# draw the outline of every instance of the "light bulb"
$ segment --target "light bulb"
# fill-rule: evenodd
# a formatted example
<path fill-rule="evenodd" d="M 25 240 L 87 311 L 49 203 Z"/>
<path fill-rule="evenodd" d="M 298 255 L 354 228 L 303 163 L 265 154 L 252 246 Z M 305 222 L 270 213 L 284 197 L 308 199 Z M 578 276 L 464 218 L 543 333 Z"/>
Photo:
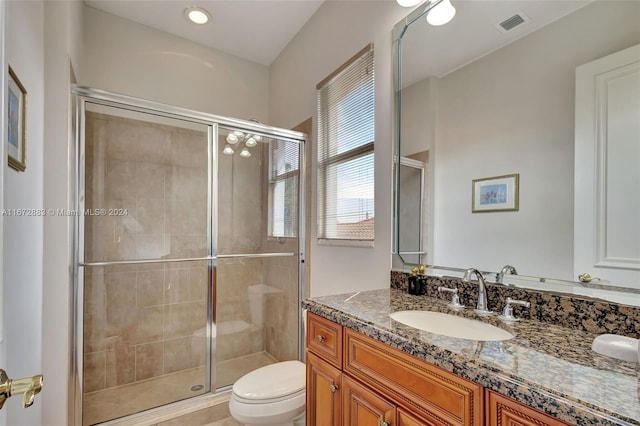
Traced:
<path fill-rule="evenodd" d="M 240 131 L 236 130 L 237 131 L 233 131 L 233 134 L 237 136 L 239 138 L 240 138 L 244 137 L 244 133 Z"/>
<path fill-rule="evenodd" d="M 261 142 L 262 141 L 262 137 L 259 135 L 254 135 L 253 137 L 257 142 Z"/>
<path fill-rule="evenodd" d="M 231 155 L 234 154 L 235 151 L 234 150 L 231 146 L 227 144 L 224 148 L 223 151 L 223 153 L 227 155 Z"/>
<path fill-rule="evenodd" d="M 403 7 L 411 7 L 417 5 L 422 0 L 396 0 L 399 5 Z"/>
<path fill-rule="evenodd" d="M 252 136 L 253 137 L 249 137 L 245 142 L 245 145 L 248 147 L 253 147 L 257 145 L 257 143 L 256 139 Z"/>
<path fill-rule="evenodd" d="M 193 23 L 201 25 L 205 24 L 209 21 L 210 17 L 209 13 L 205 10 L 201 8 L 194 7 L 189 8 L 185 9 L 185 16 Z"/>
<path fill-rule="evenodd" d="M 251 155 L 250 151 L 246 148 L 243 148 L 240 152 L 240 156 L 247 158 L 251 156 Z"/>
<path fill-rule="evenodd" d="M 434 26 L 438 26 L 443 25 L 449 22 L 454 17 L 456 13 L 456 9 L 452 5 L 450 0 L 444 0 L 428 12 L 426 19 L 429 24 Z"/>
<path fill-rule="evenodd" d="M 226 140 L 229 144 L 235 144 L 238 142 L 238 138 L 235 134 L 231 133 L 227 135 Z"/>

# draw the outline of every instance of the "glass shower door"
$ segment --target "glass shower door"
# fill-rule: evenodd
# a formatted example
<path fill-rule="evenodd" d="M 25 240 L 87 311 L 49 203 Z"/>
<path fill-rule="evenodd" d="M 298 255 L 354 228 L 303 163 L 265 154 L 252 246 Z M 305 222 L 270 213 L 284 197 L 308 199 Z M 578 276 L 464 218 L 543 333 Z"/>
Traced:
<path fill-rule="evenodd" d="M 243 375 L 259 367 L 279 361 L 299 359 L 299 315 L 300 227 L 300 191 L 302 142 L 281 139 L 239 128 L 227 128 L 220 126 L 218 133 L 218 166 L 217 191 L 218 219 L 215 300 L 216 389 L 231 385 Z"/>
<path fill-rule="evenodd" d="M 80 242 L 80 295 L 83 299 L 82 322 L 83 347 L 82 356 L 83 424 L 90 425 L 128 415 L 211 391 L 211 340 L 207 337 L 211 314 L 212 282 L 210 198 L 212 126 L 87 102 L 84 117 L 84 146 L 80 149 L 85 158 L 80 168 Z"/>

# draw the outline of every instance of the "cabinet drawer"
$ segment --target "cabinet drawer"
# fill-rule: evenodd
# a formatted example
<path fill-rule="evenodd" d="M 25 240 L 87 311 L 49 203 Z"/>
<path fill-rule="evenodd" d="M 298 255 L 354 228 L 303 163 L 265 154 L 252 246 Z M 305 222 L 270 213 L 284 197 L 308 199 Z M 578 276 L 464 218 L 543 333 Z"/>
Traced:
<path fill-rule="evenodd" d="M 345 329 L 344 371 L 362 380 L 399 403 L 404 407 L 435 424 L 451 425 L 480 426 L 484 424 L 483 388 L 479 385 L 455 375 L 350 329 Z"/>
<path fill-rule="evenodd" d="M 511 426 L 569 426 L 568 424 L 539 411 L 490 390 L 486 390 L 487 412 L 487 426 L 494 426 L 498 425 Z"/>
<path fill-rule="evenodd" d="M 308 349 L 335 366 L 340 369 L 342 368 L 343 329 L 340 325 L 309 312 L 307 314 L 307 322 L 306 345 Z"/>

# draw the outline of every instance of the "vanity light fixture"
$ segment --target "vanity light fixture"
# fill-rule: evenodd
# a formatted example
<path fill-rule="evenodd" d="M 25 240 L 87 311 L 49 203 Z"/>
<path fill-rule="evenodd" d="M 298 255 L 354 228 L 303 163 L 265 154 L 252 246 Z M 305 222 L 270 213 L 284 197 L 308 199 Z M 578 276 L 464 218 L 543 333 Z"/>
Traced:
<path fill-rule="evenodd" d="M 203 25 L 210 21 L 210 14 L 205 10 L 201 8 L 197 7 L 190 7 L 185 9 L 184 13 L 188 20 L 194 23 L 199 25 Z"/>
<path fill-rule="evenodd" d="M 426 19 L 429 24 L 433 26 L 438 26 L 443 25 L 449 22 L 454 17 L 456 13 L 456 9 L 452 5 L 450 0 L 443 0 L 433 7 L 427 14 Z"/>
<path fill-rule="evenodd" d="M 233 145 L 237 143 L 238 141 L 238 137 L 237 135 L 233 133 L 229 133 L 226 138 L 227 143 Z"/>
<path fill-rule="evenodd" d="M 456 10 L 454 6 L 452 5 L 450 0 L 430 0 L 426 2 L 426 19 L 429 24 L 433 26 L 440 26 L 449 22 L 455 16 Z M 405 7 L 413 7 L 420 3 L 423 0 L 396 0 L 399 5 Z"/>
<path fill-rule="evenodd" d="M 253 147 L 257 145 L 257 141 L 255 137 L 254 136 L 250 136 L 250 137 L 246 139 L 245 144 L 246 147 Z"/>
<path fill-rule="evenodd" d="M 235 150 L 228 144 L 226 144 L 223 150 L 223 154 L 230 155 L 234 154 Z"/>
<path fill-rule="evenodd" d="M 243 157 L 247 158 L 251 156 L 251 154 L 249 150 L 245 147 L 240 152 L 240 156 Z"/>

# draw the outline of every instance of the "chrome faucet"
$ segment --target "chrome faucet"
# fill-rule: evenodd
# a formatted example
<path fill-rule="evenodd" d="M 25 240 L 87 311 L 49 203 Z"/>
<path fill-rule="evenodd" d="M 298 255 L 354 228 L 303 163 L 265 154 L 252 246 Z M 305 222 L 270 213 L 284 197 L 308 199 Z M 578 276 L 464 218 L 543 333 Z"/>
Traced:
<path fill-rule="evenodd" d="M 488 315 L 492 313 L 492 311 L 488 310 L 486 288 L 484 278 L 481 272 L 474 268 L 468 268 L 465 273 L 462 280 L 465 282 L 471 282 L 471 276 L 475 274 L 478 282 L 479 291 L 477 304 L 475 312 L 480 315 Z"/>
<path fill-rule="evenodd" d="M 510 274 L 517 275 L 517 271 L 516 271 L 515 267 L 514 267 L 510 265 L 505 265 L 500 272 L 496 274 L 496 282 L 502 284 L 503 282 L 503 278 L 505 274 Z"/>

